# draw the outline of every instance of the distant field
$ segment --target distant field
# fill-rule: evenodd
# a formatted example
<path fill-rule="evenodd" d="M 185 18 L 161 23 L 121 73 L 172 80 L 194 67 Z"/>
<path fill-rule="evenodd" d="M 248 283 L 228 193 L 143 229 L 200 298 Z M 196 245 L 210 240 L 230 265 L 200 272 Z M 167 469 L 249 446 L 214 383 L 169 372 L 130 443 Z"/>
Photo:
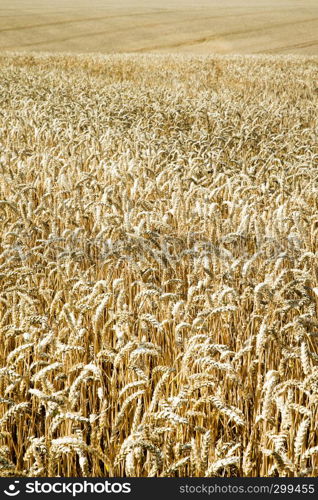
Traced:
<path fill-rule="evenodd" d="M 12 0 L 6 5 L 0 6 L 0 49 L 11 51 L 33 51 L 100 52 L 104 53 L 121 52 L 191 52 L 199 54 L 214 53 L 292 53 L 313 55 L 318 54 L 318 0 L 282 0 L 278 2 L 274 0 L 202 0 L 198 2 L 188 0 L 160 1 L 120 0 L 116 2 L 96 0 L 56 0 L 52 2 L 48 0 Z"/>

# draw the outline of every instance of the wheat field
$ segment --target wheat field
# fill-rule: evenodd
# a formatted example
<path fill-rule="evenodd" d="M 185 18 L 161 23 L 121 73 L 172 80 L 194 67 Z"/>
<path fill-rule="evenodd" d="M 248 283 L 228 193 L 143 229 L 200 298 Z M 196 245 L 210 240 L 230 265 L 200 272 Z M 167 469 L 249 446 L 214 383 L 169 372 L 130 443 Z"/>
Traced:
<path fill-rule="evenodd" d="M 0 475 L 5 476 L 108 476 L 289 476 L 318 476 L 318 322 L 317 315 L 318 285 L 317 251 L 318 217 L 318 144 L 317 140 L 318 62 L 316 57 L 230 56 L 61 56 L 16 54 L 0 56 L 0 190 Z"/>

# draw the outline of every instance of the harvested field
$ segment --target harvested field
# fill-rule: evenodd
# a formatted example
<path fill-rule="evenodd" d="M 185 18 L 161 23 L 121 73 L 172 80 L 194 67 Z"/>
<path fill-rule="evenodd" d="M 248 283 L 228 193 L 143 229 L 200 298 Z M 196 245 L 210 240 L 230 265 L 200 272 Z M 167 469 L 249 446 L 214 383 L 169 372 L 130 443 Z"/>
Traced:
<path fill-rule="evenodd" d="M 318 55 L 318 5 L 316 0 L 282 0 L 278 2 L 273 0 L 201 0 L 197 2 L 190 0 L 161 0 L 160 5 L 152 0 L 120 0 L 114 3 L 108 0 L 49 0 L 11 0 L 8 4 L 0 6 L 0 51 L 31 51 L 91 53 L 96 52 L 106 53 L 131 52 L 188 52 L 200 54 L 222 53 L 291 53 L 307 55 Z"/>

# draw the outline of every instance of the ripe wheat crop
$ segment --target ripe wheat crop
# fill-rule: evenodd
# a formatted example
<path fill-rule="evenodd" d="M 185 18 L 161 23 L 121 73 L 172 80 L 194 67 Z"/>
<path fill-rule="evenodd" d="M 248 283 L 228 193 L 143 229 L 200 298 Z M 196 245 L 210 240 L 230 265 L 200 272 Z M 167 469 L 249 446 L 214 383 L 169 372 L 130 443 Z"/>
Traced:
<path fill-rule="evenodd" d="M 318 62 L 316 58 L 284 57 L 60 56 L 18 55 L 0 57 L 0 339 L 0 475 L 5 476 L 314 476 L 318 474 L 318 324 L 317 311 L 318 289 L 318 119 Z"/>

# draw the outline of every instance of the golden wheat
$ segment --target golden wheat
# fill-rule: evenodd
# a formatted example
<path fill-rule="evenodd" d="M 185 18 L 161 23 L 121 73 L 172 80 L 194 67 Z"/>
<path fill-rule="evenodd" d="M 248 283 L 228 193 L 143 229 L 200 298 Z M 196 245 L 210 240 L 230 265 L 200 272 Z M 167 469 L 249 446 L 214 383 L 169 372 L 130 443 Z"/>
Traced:
<path fill-rule="evenodd" d="M 318 391 L 317 250 L 318 222 L 317 59 L 292 57 L 62 56 L 18 55 L 0 56 L 1 83 L 0 226 L 0 474 L 6 476 L 309 476 L 318 474 Z"/>

